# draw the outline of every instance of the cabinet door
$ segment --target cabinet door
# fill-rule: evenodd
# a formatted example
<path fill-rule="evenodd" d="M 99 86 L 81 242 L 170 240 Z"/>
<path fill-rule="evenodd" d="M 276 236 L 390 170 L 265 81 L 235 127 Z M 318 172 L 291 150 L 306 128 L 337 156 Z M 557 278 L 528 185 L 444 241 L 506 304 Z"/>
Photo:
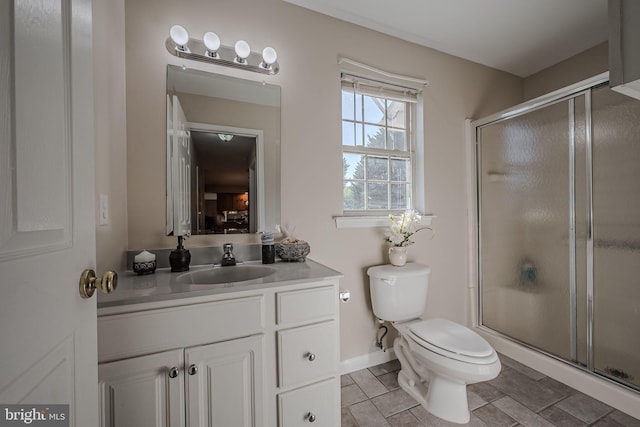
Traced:
<path fill-rule="evenodd" d="M 263 425 L 263 371 L 262 364 L 264 340 L 263 335 L 256 335 L 250 337 L 186 349 L 185 354 L 186 363 L 187 421 L 189 426 L 236 427 L 258 427 Z"/>
<path fill-rule="evenodd" d="M 98 365 L 101 427 L 148 426 L 185 426 L 184 399 L 184 376 L 183 369 L 184 363 L 183 350 L 174 350 L 166 352 L 105 363 Z"/>

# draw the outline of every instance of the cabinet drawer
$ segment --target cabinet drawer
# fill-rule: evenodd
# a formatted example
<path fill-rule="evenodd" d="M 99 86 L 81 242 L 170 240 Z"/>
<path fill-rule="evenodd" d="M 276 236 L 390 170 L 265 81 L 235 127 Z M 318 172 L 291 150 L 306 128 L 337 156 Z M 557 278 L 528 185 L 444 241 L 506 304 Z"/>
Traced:
<path fill-rule="evenodd" d="M 277 332 L 278 342 L 278 357 L 279 387 L 286 387 L 324 378 L 337 372 L 338 366 L 338 332 L 335 320 L 296 328 Z"/>
<path fill-rule="evenodd" d="M 277 293 L 276 297 L 277 303 L 277 323 L 280 325 L 291 324 L 321 320 L 333 317 L 336 313 L 337 297 L 334 286 L 325 286 L 321 287 L 292 291 L 282 292 Z"/>
<path fill-rule="evenodd" d="M 335 378 L 288 392 L 279 394 L 278 399 L 279 423 L 279 427 L 305 427 L 312 425 L 315 427 L 335 427 L 340 425 L 340 413 L 339 390 L 338 380 Z"/>
<path fill-rule="evenodd" d="M 204 343 L 212 343 L 256 334 L 264 331 L 264 299 L 262 295 L 253 296 L 184 306 L 98 317 L 98 353 L 100 362 L 124 358 L 137 355 L 153 353 L 171 348 L 187 347 Z"/>

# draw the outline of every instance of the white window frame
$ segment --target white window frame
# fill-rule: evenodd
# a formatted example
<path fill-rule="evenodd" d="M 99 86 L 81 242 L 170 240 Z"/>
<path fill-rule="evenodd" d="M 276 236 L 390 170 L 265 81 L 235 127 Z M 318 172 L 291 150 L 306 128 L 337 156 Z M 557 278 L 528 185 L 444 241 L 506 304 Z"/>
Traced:
<path fill-rule="evenodd" d="M 432 215 L 425 215 L 426 210 L 424 194 L 424 155 L 423 94 L 421 89 L 407 87 L 375 78 L 344 72 L 340 75 L 342 82 L 340 96 L 342 96 L 342 90 L 351 82 L 356 82 L 360 85 L 356 93 L 363 93 L 378 97 L 405 100 L 412 104 L 407 112 L 410 122 L 407 129 L 407 139 L 411 164 L 411 197 L 409 207 L 422 214 L 422 224 L 427 225 L 431 223 Z M 400 214 L 404 209 L 398 210 L 343 210 L 343 215 L 334 217 L 337 228 L 350 228 L 381 227 L 389 225 L 389 214 Z M 364 147 L 353 147 L 342 145 L 342 140 L 340 154 L 342 159 L 344 153 L 373 154 L 379 153 L 391 157 L 395 157 L 396 152 L 392 150 L 383 150 Z M 402 98 L 402 93 L 410 91 L 414 100 Z M 341 192 L 344 188 L 344 176 L 341 182 Z M 342 113 L 340 114 L 340 122 L 342 127 Z M 342 204 L 345 196 L 341 196 Z"/>

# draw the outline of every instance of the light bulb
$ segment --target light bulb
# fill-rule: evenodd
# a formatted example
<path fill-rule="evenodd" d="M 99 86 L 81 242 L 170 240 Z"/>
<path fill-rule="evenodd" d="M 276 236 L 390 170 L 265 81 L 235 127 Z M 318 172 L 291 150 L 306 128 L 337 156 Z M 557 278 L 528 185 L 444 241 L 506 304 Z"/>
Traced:
<path fill-rule="evenodd" d="M 272 64 L 276 62 L 277 58 L 277 53 L 275 49 L 271 47 L 265 47 L 262 52 L 262 56 L 263 60 L 261 66 L 266 69 L 270 68 Z"/>
<path fill-rule="evenodd" d="M 218 35 L 212 32 L 206 32 L 203 37 L 204 44 L 207 49 L 207 55 L 213 57 L 217 57 L 216 53 L 220 47 L 220 39 Z"/>
<path fill-rule="evenodd" d="M 251 52 L 249 44 L 245 41 L 244 40 L 240 40 L 235 43 L 235 52 L 237 56 L 236 60 L 237 60 L 238 63 L 245 63 Z"/>
<path fill-rule="evenodd" d="M 189 35 L 186 29 L 179 25 L 175 25 L 170 28 L 170 36 L 172 40 L 177 46 L 179 50 L 185 51 L 187 50 L 186 46 L 189 40 Z"/>

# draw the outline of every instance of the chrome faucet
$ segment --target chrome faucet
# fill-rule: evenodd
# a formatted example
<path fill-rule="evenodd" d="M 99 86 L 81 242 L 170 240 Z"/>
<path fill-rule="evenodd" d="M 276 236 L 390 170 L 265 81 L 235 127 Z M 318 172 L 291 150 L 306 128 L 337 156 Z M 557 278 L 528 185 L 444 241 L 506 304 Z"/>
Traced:
<path fill-rule="evenodd" d="M 223 249 L 224 253 L 223 256 L 221 260 L 221 266 L 235 266 L 236 264 L 236 258 L 232 251 L 233 251 L 233 245 L 230 243 L 226 243 L 223 245 Z"/>

